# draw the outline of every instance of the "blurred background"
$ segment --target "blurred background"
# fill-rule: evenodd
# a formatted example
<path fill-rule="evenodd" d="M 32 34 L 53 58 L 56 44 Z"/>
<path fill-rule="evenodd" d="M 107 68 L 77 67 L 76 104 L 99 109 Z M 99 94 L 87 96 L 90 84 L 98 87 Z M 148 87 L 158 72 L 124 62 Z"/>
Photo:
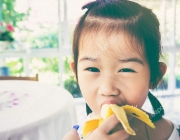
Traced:
<path fill-rule="evenodd" d="M 83 100 L 74 76 L 69 67 L 69 63 L 72 59 L 71 47 L 73 31 L 78 19 L 86 10 L 81 10 L 82 5 L 90 1 L 88 0 L 78 0 L 74 1 L 70 0 L 0 0 L 0 75 L 9 76 L 7 75 L 16 76 L 33 76 L 38 73 L 39 77 L 39 82 L 52 84 L 66 88 L 77 100 L 76 101 L 79 106 L 83 104 L 83 112 L 84 110 L 84 102 Z M 163 61 L 168 65 L 168 69 L 163 81 L 153 93 L 161 100 L 167 111 L 167 116 L 172 118 L 174 117 L 179 123 L 180 121 L 177 116 L 180 115 L 178 104 L 180 92 L 180 0 L 133 0 L 149 8 L 153 9 L 159 20 L 162 35 L 163 55 L 161 59 Z M 171 111 L 173 106 L 175 112 L 173 117 L 170 111 Z M 78 109 L 79 113 L 80 109 Z"/>

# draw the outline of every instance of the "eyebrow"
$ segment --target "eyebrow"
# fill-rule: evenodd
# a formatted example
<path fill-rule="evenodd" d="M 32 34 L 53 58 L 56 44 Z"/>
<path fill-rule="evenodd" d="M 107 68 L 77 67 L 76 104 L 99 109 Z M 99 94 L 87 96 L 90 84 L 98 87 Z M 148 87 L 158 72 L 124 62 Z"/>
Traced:
<path fill-rule="evenodd" d="M 119 61 L 125 63 L 130 62 L 134 62 L 138 63 L 142 65 L 144 65 L 143 61 L 135 57 L 131 58 L 123 59 L 118 59 Z"/>
<path fill-rule="evenodd" d="M 138 63 L 142 65 L 144 65 L 143 61 L 135 57 L 131 58 L 123 59 L 118 59 L 119 61 L 123 63 L 132 62 Z M 79 62 L 86 61 L 90 61 L 97 62 L 97 58 L 89 57 L 82 57 L 79 61 Z"/>
<path fill-rule="evenodd" d="M 97 62 L 97 58 L 91 57 L 82 57 L 79 61 L 79 62 L 86 61 L 92 61 Z"/>

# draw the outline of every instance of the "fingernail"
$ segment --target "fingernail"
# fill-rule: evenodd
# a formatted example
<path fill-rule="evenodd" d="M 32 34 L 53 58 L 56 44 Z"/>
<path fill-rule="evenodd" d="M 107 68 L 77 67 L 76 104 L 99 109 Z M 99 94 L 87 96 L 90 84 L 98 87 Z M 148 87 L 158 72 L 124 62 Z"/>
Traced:
<path fill-rule="evenodd" d="M 79 125 L 74 125 L 73 128 L 77 131 L 79 129 Z"/>

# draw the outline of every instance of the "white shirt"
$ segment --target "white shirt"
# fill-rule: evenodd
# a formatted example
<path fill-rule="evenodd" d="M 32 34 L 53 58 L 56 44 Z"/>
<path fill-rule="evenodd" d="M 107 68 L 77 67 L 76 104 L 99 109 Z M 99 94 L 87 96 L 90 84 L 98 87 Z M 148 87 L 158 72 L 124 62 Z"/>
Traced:
<path fill-rule="evenodd" d="M 173 123 L 172 123 L 174 126 L 173 132 L 172 133 L 168 140 L 180 140 L 180 125 Z"/>

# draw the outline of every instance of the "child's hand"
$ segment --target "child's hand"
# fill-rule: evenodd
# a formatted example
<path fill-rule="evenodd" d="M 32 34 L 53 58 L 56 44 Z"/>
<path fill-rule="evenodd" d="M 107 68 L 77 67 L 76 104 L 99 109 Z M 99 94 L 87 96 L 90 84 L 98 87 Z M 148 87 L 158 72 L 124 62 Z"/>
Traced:
<path fill-rule="evenodd" d="M 80 139 L 76 130 L 74 129 L 73 129 L 67 133 L 63 138 L 63 140 L 80 140 Z"/>
<path fill-rule="evenodd" d="M 113 115 L 111 116 L 102 123 L 98 128 L 91 132 L 87 134 L 87 136 L 82 140 L 124 140 L 128 138 L 129 136 L 129 134 L 123 129 L 117 131 L 112 134 L 108 134 L 118 125 L 119 121 L 115 115 Z"/>

